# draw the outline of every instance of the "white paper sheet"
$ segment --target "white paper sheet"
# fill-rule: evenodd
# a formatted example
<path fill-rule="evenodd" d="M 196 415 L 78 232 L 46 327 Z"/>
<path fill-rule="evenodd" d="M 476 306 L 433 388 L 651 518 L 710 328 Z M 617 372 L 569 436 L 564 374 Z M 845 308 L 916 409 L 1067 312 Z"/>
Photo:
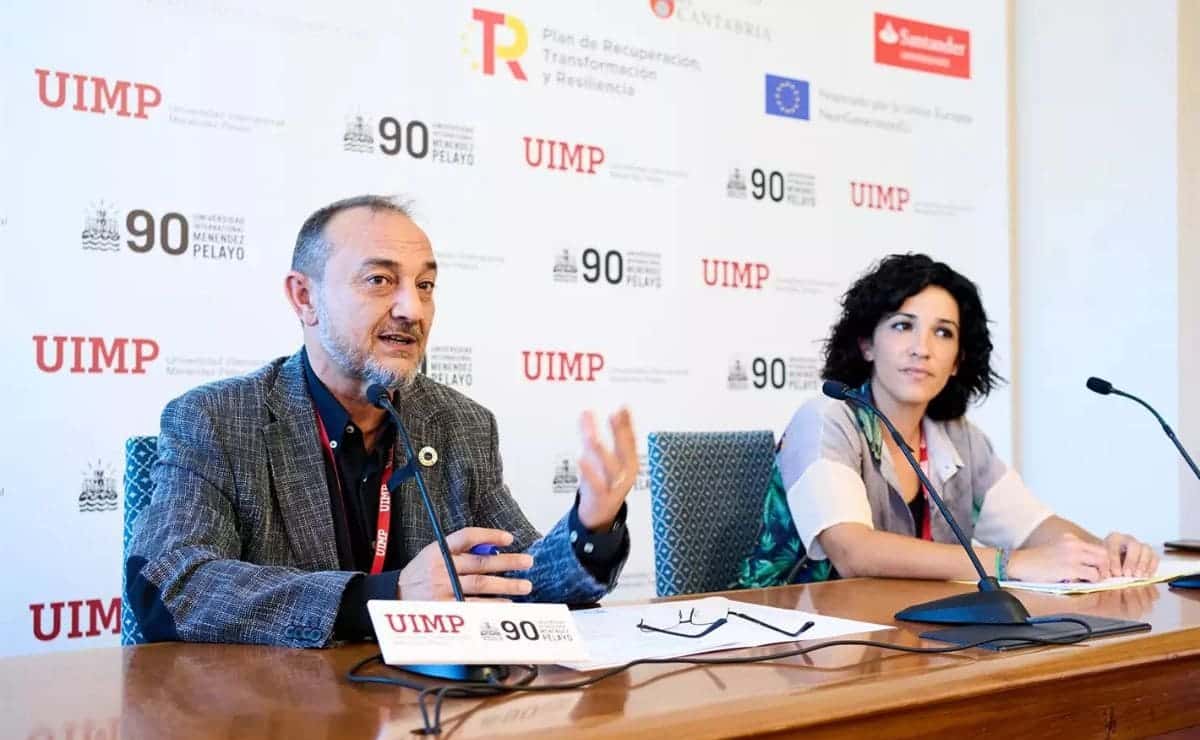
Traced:
<path fill-rule="evenodd" d="M 574 612 L 576 625 L 592 659 L 584 663 L 565 664 L 570 669 L 585 671 L 617 666 L 642 658 L 670 658 L 718 650 L 744 648 L 802 640 L 822 640 L 858 633 L 889 629 L 893 627 L 793 610 L 749 604 L 718 596 L 656 604 L 607 607 Z M 724 616 L 727 622 L 704 637 L 689 638 L 642 630 L 637 626 L 642 619 L 648 625 L 696 634 L 704 630 L 703 623 L 712 622 Z M 792 632 L 811 620 L 814 625 L 795 639 L 728 613 L 731 609 Z M 695 624 L 678 624 L 681 614 L 685 617 L 692 613 Z"/>
<path fill-rule="evenodd" d="M 1146 578 L 1124 577 L 1114 577 L 1098 582 L 1048 582 L 1002 581 L 1001 585 L 1006 589 L 1023 590 L 1055 594 L 1080 594 L 1138 586 L 1164 581 L 1180 576 L 1200 573 L 1200 558 L 1161 557 L 1156 575 Z"/>

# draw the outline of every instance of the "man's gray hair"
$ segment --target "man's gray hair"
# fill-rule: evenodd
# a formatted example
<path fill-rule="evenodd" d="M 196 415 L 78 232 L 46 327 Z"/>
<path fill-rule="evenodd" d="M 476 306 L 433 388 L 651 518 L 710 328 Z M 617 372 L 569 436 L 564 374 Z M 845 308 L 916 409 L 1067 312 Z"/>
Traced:
<path fill-rule="evenodd" d="M 392 212 L 411 218 L 411 204 L 394 197 L 366 194 L 342 199 L 325 206 L 312 213 L 305 221 L 299 231 L 294 248 L 291 268 L 319 281 L 323 276 L 325 265 L 330 254 L 332 245 L 325 236 L 325 229 L 329 221 L 340 212 L 353 208 L 364 207 L 374 212 Z"/>

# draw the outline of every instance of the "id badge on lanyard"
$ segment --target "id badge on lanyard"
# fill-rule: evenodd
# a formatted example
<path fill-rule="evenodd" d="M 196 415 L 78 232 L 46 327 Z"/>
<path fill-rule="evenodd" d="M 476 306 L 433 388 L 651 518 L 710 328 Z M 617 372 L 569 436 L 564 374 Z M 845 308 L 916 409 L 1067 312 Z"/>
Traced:
<path fill-rule="evenodd" d="M 922 524 L 921 539 L 932 542 L 931 523 L 934 509 L 928 491 L 922 483 L 920 495 L 925 496 L 925 513 Z M 924 438 L 923 436 L 920 444 L 918 461 L 928 478 L 928 454 Z"/>
<path fill-rule="evenodd" d="M 373 558 L 370 574 L 375 575 L 382 572 L 387 552 L 391 521 L 391 495 L 387 485 L 393 471 L 392 450 L 389 450 L 386 464 L 381 479 L 377 525 Z M 330 439 L 319 413 L 315 413 L 319 435 L 323 450 L 332 464 L 339 499 L 342 503 L 343 511 L 347 511 L 338 465 L 331 446 Z"/>

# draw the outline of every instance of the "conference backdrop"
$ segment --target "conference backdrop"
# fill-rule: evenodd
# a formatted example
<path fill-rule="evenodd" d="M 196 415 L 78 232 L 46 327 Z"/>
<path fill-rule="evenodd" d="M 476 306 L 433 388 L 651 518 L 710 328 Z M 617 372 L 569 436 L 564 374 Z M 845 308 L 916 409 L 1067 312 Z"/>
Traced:
<path fill-rule="evenodd" d="M 507 483 L 536 526 L 547 528 L 570 507 L 578 482 L 579 412 L 632 408 L 643 466 L 629 501 L 633 551 L 614 599 L 653 595 L 653 561 L 645 435 L 655 430 L 783 429 L 795 407 L 818 391 L 822 340 L 850 281 L 884 253 L 924 250 L 949 261 L 981 284 L 1004 375 L 1010 365 L 1005 16 L 1003 3 L 746 0 L 236 2 L 228 0 L 9 3 L 3 11 L 0 338 L 5 413 L 0 424 L 0 547 L 5 568 L 0 606 L 0 655 L 117 644 L 121 566 L 123 440 L 156 433 L 163 404 L 195 385 L 246 372 L 299 348 L 301 333 L 281 289 L 296 231 L 308 212 L 334 199 L 366 192 L 404 195 L 431 239 L 440 265 L 438 305 L 424 372 L 489 407 L 498 417 Z M 1003 392 L 973 413 L 1004 455 L 1011 451 L 1009 402 Z"/>

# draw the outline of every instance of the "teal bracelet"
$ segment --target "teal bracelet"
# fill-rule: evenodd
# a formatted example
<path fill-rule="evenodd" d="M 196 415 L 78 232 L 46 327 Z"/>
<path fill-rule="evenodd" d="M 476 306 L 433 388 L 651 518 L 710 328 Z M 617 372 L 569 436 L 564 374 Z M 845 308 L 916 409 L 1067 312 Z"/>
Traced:
<path fill-rule="evenodd" d="M 997 548 L 995 566 L 996 576 L 999 581 L 1007 580 L 1007 569 L 1010 553 L 1008 549 L 1004 548 Z"/>

